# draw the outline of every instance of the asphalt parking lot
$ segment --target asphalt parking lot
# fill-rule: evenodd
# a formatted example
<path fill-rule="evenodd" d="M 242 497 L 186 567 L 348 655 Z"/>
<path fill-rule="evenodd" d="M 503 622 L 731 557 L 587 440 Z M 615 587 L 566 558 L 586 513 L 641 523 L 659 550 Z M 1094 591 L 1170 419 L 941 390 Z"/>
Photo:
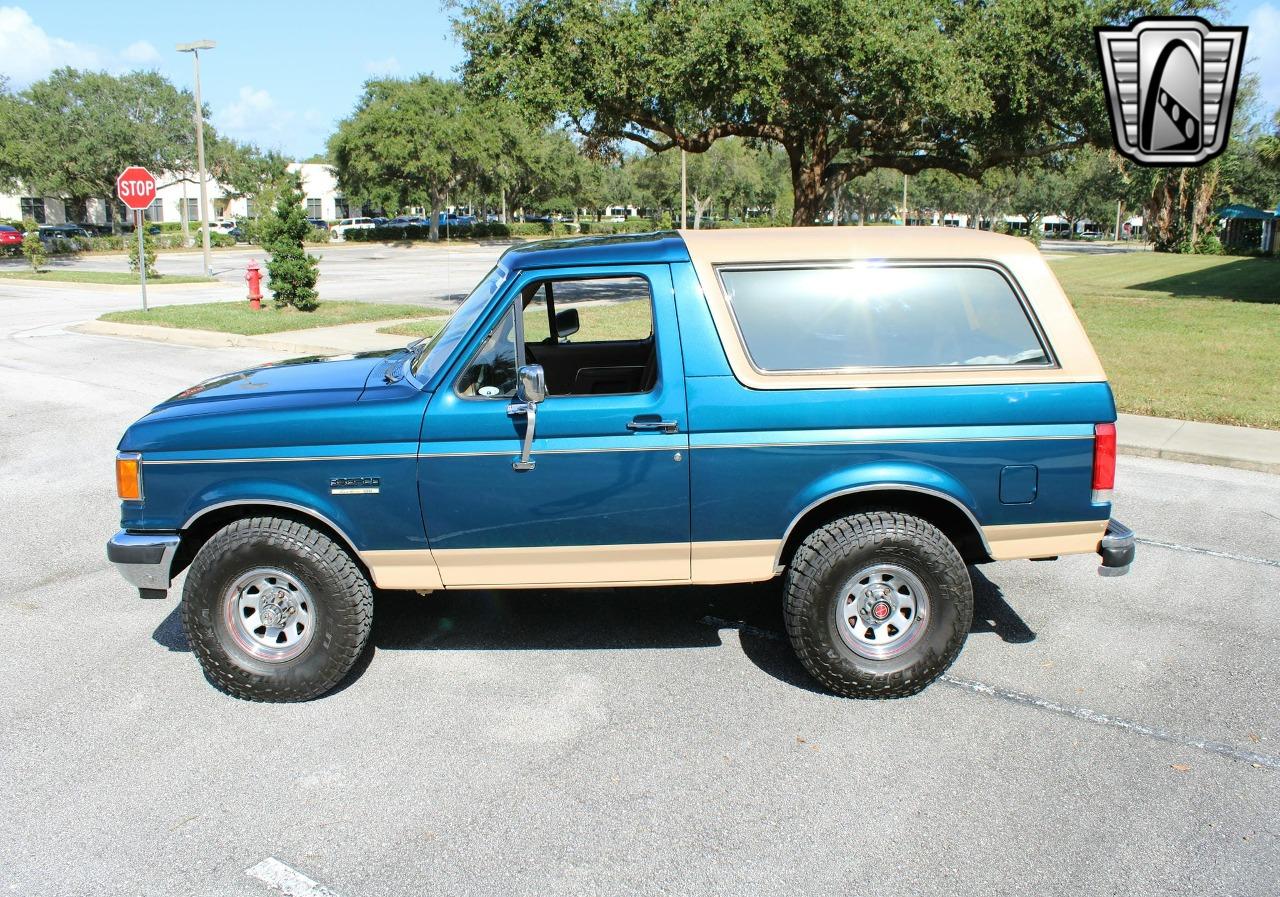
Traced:
<path fill-rule="evenodd" d="M 815 692 L 783 640 L 776 587 L 381 595 L 370 652 L 337 693 L 304 705 L 255 705 L 227 698 L 206 683 L 188 649 L 175 608 L 180 581 L 167 602 L 144 602 L 107 564 L 102 545 L 118 525 L 111 463 L 121 430 L 153 404 L 212 374 L 279 357 L 246 350 L 189 348 L 67 333 L 60 326 L 134 301 L 120 294 L 0 287 L 0 807 L 0 891 L 23 895 L 270 895 L 269 878 L 297 892 L 362 897 L 415 894 L 1125 894 L 1262 895 L 1280 893 L 1280 638 L 1280 476 L 1122 457 L 1116 513 L 1145 540 L 1131 576 L 1104 580 L 1088 557 L 988 565 L 974 573 L 978 597 L 973 636 L 947 678 L 913 699 L 855 703 Z"/>
<path fill-rule="evenodd" d="M 351 300 L 392 303 L 420 302 L 433 298 L 461 298 L 491 267 L 508 245 L 499 241 L 468 244 L 343 244 L 308 246 L 308 251 L 320 259 L 320 276 L 318 287 L 322 300 Z M 266 256 L 260 247 L 246 245 L 212 252 L 211 259 L 214 275 L 224 288 L 204 286 L 199 289 L 215 294 L 207 298 L 239 298 L 245 294 L 244 274 L 250 259 L 264 264 Z M 52 257 L 47 269 L 128 272 L 128 257 L 123 254 L 96 254 L 73 257 Z M 156 267 L 160 275 L 197 276 L 202 273 L 203 255 L 200 251 L 159 252 Z M 172 296 L 181 292 L 177 286 L 156 287 L 154 282 L 148 296 L 152 305 L 166 304 Z M 19 258 L 0 259 L 0 271 L 17 273 L 28 269 L 25 261 Z M 2 292 L 7 293 L 18 285 L 6 285 Z"/>

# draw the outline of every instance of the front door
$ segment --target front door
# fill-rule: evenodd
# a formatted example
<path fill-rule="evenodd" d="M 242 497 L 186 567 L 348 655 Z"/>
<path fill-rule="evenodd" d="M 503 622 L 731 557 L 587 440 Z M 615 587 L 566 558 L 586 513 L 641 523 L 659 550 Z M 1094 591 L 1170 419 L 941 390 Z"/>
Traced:
<path fill-rule="evenodd" d="M 445 586 L 568 585 L 643 582 L 682 582 L 690 579 L 689 461 L 685 388 L 671 276 L 665 264 L 622 268 L 616 266 L 523 272 L 508 288 L 501 306 L 435 393 L 425 417 L 418 467 L 424 522 Z M 545 371 L 548 396 L 537 408 L 530 465 L 518 465 L 527 417 L 508 413 L 516 399 L 516 371 L 521 364 L 541 364 Z"/>

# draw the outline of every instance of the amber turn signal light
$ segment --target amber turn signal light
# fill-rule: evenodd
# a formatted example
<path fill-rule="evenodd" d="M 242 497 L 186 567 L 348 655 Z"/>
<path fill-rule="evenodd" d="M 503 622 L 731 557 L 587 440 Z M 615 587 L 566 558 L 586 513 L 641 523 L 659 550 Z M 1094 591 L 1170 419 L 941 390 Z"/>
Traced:
<path fill-rule="evenodd" d="M 142 489 L 140 475 L 141 455 L 134 453 L 122 453 L 117 456 L 116 463 L 116 480 L 119 499 L 140 501 L 142 497 Z"/>

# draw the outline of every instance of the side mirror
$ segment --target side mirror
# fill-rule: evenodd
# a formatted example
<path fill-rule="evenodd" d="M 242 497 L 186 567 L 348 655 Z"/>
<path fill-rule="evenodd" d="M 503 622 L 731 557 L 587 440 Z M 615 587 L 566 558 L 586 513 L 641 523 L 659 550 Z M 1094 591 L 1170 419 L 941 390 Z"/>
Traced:
<path fill-rule="evenodd" d="M 580 328 L 578 309 L 570 308 L 556 313 L 554 317 L 557 341 L 561 338 L 567 337 L 577 332 Z"/>
<path fill-rule="evenodd" d="M 518 372 L 518 394 L 521 401 L 534 405 L 542 402 L 546 397 L 546 388 L 544 370 L 541 365 L 534 364 L 521 366 Z"/>

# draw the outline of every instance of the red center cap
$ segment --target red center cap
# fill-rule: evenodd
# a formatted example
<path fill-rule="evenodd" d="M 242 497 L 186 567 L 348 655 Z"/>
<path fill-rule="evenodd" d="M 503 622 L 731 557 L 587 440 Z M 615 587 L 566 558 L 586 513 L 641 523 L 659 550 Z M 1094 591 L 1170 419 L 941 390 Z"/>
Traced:
<path fill-rule="evenodd" d="M 881 600 L 873 604 L 871 608 L 871 613 L 874 618 L 881 621 L 888 618 L 892 609 L 890 605 L 887 601 Z"/>

